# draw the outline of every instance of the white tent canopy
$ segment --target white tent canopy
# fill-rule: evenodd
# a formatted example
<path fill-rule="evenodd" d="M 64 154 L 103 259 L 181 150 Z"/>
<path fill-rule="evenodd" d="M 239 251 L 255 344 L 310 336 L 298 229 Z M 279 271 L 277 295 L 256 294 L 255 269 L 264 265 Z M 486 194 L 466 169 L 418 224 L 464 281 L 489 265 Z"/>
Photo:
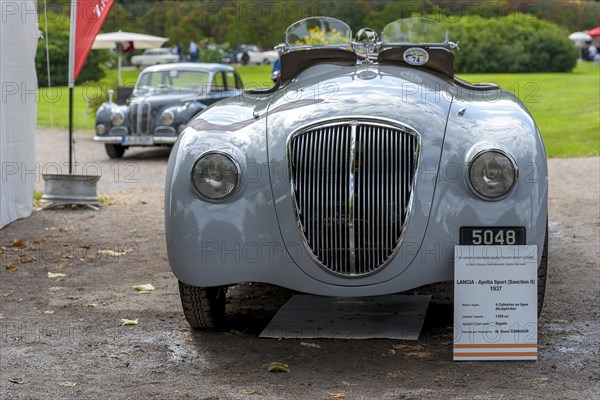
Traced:
<path fill-rule="evenodd" d="M 35 162 L 35 137 L 37 102 L 37 77 L 35 67 L 35 56 L 39 34 L 36 14 L 6 13 L 0 25 L 0 82 L 2 82 L 2 100 L 0 106 L 0 228 L 19 218 L 29 216 L 32 211 L 32 197 L 35 180 L 39 178 Z M 36 0 L 22 0 L 20 7 L 25 10 L 36 9 Z"/>
<path fill-rule="evenodd" d="M 133 43 L 134 48 L 139 49 L 154 48 L 161 47 L 168 39 L 168 38 L 136 33 L 119 31 L 110 33 L 98 34 L 92 46 L 92 49 L 112 49 L 118 48 L 118 86 L 121 86 L 122 81 L 121 76 L 121 48 L 118 47 L 118 43 L 123 45 L 130 42 Z"/>

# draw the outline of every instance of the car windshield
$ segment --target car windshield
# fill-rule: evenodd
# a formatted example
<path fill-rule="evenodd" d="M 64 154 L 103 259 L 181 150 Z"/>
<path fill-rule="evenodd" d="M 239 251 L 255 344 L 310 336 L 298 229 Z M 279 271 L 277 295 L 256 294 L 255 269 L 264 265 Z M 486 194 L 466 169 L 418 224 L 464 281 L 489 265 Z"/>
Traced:
<path fill-rule="evenodd" d="M 301 20 L 295 23 L 288 28 L 285 35 L 286 44 L 291 47 L 329 46 L 342 46 L 349 45 L 352 40 L 352 32 L 348 25 L 341 21 L 330 17 L 312 17 Z"/>
<path fill-rule="evenodd" d="M 316 47 L 349 47 L 352 42 L 352 32 L 349 26 L 340 20 L 328 17 L 311 17 L 299 21 L 291 25 L 287 30 L 285 36 L 285 43 L 287 48 L 294 49 Z M 444 25 L 436 21 L 423 18 L 408 18 L 395 20 L 384 27 L 381 37 L 381 43 L 387 45 L 423 44 L 440 45 L 448 46 L 449 40 L 449 34 Z"/>
<path fill-rule="evenodd" d="M 202 90 L 208 87 L 209 79 L 209 73 L 204 71 L 172 70 L 162 71 L 143 72 L 138 79 L 138 89 L 147 90 Z"/>
<path fill-rule="evenodd" d="M 399 19 L 385 26 L 382 33 L 381 42 L 388 44 L 440 44 L 447 43 L 450 35 L 444 25 L 436 21 L 422 18 L 408 18 L 406 19 Z"/>

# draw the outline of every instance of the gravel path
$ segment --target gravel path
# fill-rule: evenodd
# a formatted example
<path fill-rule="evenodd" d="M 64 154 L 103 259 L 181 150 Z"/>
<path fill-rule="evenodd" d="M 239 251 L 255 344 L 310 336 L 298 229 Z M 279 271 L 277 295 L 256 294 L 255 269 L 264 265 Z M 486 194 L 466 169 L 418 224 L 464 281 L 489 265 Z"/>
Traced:
<path fill-rule="evenodd" d="M 569 399 L 596 398 L 600 392 L 598 359 L 600 347 L 598 301 L 600 278 L 600 158 L 550 159 L 550 265 L 545 307 L 539 322 L 539 360 L 535 362 L 452 362 L 452 307 L 442 304 L 430 306 L 419 343 L 384 340 L 310 340 L 321 348 L 303 346 L 299 340 L 258 339 L 258 333 L 289 295 L 287 291 L 260 285 L 238 286 L 229 308 L 232 330 L 219 333 L 192 333 L 181 312 L 176 281 L 168 267 L 164 240 L 162 189 L 168 149 L 137 149 L 116 164 L 105 155 L 103 146 L 91 142 L 89 133 L 77 133 L 77 157 L 80 162 L 97 163 L 103 171 L 98 193 L 109 197 L 110 204 L 98 212 L 72 209 L 37 212 L 29 218 L 14 222 L 0 231 L 2 264 L 13 264 L 17 269 L 0 268 L 0 397 L 4 399 L 129 399 L 133 398 L 256 399 L 321 399 L 336 398 L 357 399 Z M 66 131 L 41 131 L 37 136 L 39 168 L 66 157 Z M 290 374 L 267 373 L 267 365 L 274 360 L 290 364 Z M 134 292 L 132 285 L 152 283 L 157 289 L 145 294 Z M 138 326 L 121 326 L 121 318 L 138 319 Z M 113 171 L 134 172 L 135 182 Z M 56 280 L 48 278 L 48 272 L 66 274 Z M 97 250 L 110 250 L 125 255 L 115 256 Z"/>

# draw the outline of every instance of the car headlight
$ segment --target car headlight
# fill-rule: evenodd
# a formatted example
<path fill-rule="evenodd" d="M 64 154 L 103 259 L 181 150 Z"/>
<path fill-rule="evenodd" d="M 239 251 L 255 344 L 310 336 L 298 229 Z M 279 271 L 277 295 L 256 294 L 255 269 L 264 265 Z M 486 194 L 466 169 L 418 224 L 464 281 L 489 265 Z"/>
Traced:
<path fill-rule="evenodd" d="M 118 126 L 124 123 L 124 116 L 122 112 L 118 111 L 115 112 L 113 112 L 111 116 L 111 122 L 114 126 Z"/>
<path fill-rule="evenodd" d="M 488 200 L 496 200 L 500 199 L 508 194 L 516 183 L 518 172 L 516 164 L 509 155 L 499 150 L 487 150 L 479 153 L 472 158 L 469 164 L 468 176 L 471 187 L 476 194 L 481 197 Z"/>
<path fill-rule="evenodd" d="M 174 119 L 174 114 L 173 112 L 169 110 L 166 110 L 162 112 L 160 116 L 160 120 L 161 124 L 166 125 L 170 125 L 173 123 Z"/>
<path fill-rule="evenodd" d="M 192 168 L 191 175 L 192 184 L 200 196 L 209 200 L 218 201 L 226 198 L 233 193 L 239 182 L 240 174 L 240 170 L 239 166 L 232 157 L 220 152 L 210 152 L 202 155 L 197 159 Z"/>
<path fill-rule="evenodd" d="M 104 124 L 97 124 L 96 127 L 96 132 L 98 135 L 102 135 L 106 132 L 106 128 Z"/>

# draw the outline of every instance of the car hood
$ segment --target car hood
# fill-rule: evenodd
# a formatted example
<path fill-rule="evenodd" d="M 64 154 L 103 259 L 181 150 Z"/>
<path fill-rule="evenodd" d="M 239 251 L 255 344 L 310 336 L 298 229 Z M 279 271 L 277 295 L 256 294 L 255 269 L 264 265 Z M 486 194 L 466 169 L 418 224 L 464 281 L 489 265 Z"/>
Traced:
<path fill-rule="evenodd" d="M 287 144 L 291 133 L 310 124 L 341 118 L 392 121 L 409 127 L 417 133 L 420 151 L 413 193 L 413 200 L 405 240 L 411 243 L 421 243 L 425 232 L 432 203 L 447 119 L 453 96 L 453 86 L 441 79 L 416 69 L 394 66 L 366 65 L 354 66 L 317 65 L 306 70 L 277 93 L 269 105 L 267 117 L 267 129 L 268 155 L 274 201 L 282 236 L 290 254 L 298 254 L 298 244 L 303 242 L 298 226 L 291 196 L 287 154 Z M 297 261 L 298 266 L 307 274 L 320 281 L 329 282 L 333 280 L 331 275 L 313 266 L 310 262 Z M 385 270 L 369 277 L 370 285 L 393 277 Z M 409 254 L 402 257 L 409 259 L 414 255 Z"/>

